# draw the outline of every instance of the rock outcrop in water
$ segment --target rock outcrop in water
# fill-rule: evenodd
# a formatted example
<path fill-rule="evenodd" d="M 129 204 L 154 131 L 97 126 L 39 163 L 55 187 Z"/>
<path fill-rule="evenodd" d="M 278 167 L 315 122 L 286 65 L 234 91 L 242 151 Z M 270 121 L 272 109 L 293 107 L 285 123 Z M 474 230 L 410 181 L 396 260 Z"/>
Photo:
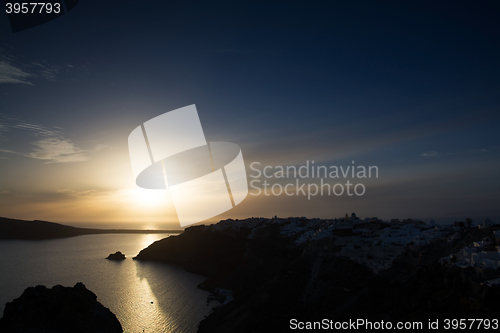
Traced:
<path fill-rule="evenodd" d="M 290 329 L 290 319 L 295 318 L 302 321 L 320 321 L 325 318 L 338 321 L 361 318 L 374 321 L 419 321 L 427 325 L 429 319 L 497 318 L 500 311 L 500 288 L 496 286 L 489 287 L 485 282 L 498 276 L 500 272 L 442 266 L 438 262 L 439 258 L 454 252 L 473 241 L 480 239 L 492 231 L 484 229 L 440 231 L 441 235 L 422 245 L 374 245 L 374 241 L 387 234 L 384 230 L 396 229 L 398 223 L 377 223 L 372 230 L 365 231 L 369 227 L 360 223 L 363 231 L 356 236 L 356 228 L 330 228 L 324 221 L 303 219 L 249 219 L 245 221 L 222 221 L 215 225 L 189 227 L 183 234 L 158 241 L 141 251 L 135 259 L 159 261 L 183 266 L 189 271 L 208 276 L 199 287 L 213 292 L 216 288 L 231 290 L 234 299 L 217 308 L 199 324 L 199 332 L 281 332 Z M 367 252 L 366 260 L 357 260 L 352 251 Z M 351 248 L 347 244 L 367 241 L 366 249 L 357 245 Z M 389 258 L 380 268 L 371 262 Z M 378 251 L 387 252 L 387 256 L 379 256 Z"/>
<path fill-rule="evenodd" d="M 125 255 L 123 254 L 119 251 L 118 251 L 113 254 L 111 254 L 105 259 L 114 260 L 122 260 L 126 259 Z"/>
<path fill-rule="evenodd" d="M 18 333 L 22 332 L 41 333 L 119 333 L 123 332 L 120 322 L 110 310 L 97 301 L 97 296 L 81 283 L 77 283 L 74 287 L 65 287 L 58 285 L 50 289 L 42 285 L 27 288 L 20 297 L 6 304 L 3 316 L 0 320 L 0 332 L 7 333 Z"/>

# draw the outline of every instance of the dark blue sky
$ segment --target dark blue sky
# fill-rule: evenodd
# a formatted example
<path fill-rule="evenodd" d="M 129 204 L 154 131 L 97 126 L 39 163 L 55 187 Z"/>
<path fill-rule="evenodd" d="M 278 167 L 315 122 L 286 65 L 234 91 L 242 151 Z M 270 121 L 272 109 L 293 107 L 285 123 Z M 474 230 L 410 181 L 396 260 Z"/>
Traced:
<path fill-rule="evenodd" d="M 380 178 L 368 180 L 364 197 L 249 197 L 239 206 L 218 218 L 271 215 L 333 217 L 354 211 L 363 216 L 395 217 L 500 216 L 500 197 L 498 169 L 500 158 L 500 19 L 500 7 L 496 1 L 386 1 L 382 4 L 369 1 L 337 2 L 221 2 L 214 4 L 205 2 L 125 1 L 81 1 L 72 11 L 48 23 L 12 34 L 5 14 L 0 20 L 0 196 L 0 215 L 23 218 L 44 218 L 62 221 L 138 221 L 146 217 L 140 209 L 119 215 L 121 192 L 134 188 L 127 153 L 127 135 L 139 124 L 162 113 L 195 103 L 208 141 L 231 141 L 241 146 L 247 167 L 256 160 L 263 165 L 303 165 L 308 159 L 324 165 L 349 165 L 353 159 L 359 165 L 378 165 Z M 163 221 L 171 212 L 157 212 L 150 221 Z M 108 206 L 88 213 L 90 206 Z"/>

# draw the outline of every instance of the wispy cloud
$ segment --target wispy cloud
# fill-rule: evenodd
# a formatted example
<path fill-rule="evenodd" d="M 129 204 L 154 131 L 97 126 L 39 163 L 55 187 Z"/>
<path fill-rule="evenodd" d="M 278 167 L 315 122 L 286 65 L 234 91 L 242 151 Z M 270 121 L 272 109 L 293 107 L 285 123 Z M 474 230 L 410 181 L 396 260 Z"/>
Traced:
<path fill-rule="evenodd" d="M 5 135 L 5 133 L 11 132 L 13 130 L 22 130 L 30 132 L 34 137 L 64 136 L 64 129 L 59 127 L 55 127 L 55 126 L 51 128 L 38 124 L 27 122 L 21 119 L 0 114 L 0 136 Z"/>
<path fill-rule="evenodd" d="M 63 132 L 58 128 L 50 129 L 40 125 L 23 122 L 21 122 L 16 124 L 12 127 L 15 128 L 25 130 L 32 132 L 33 135 L 38 137 L 49 136 L 59 136 L 63 135 Z"/>
<path fill-rule="evenodd" d="M 93 190 L 85 190 L 79 191 L 71 189 L 59 189 L 55 191 L 57 192 L 55 193 L 66 195 L 64 196 L 73 197 L 80 197 L 93 195 L 97 193 L 97 190 L 91 189 Z"/>
<path fill-rule="evenodd" d="M 37 72 L 38 76 L 43 78 L 49 81 L 56 81 L 56 75 L 62 72 L 63 68 L 60 66 L 54 64 L 50 64 L 46 62 L 42 64 L 38 62 L 32 62 L 33 67 L 34 65 L 33 70 Z M 75 66 L 70 65 L 66 68 L 72 68 Z"/>
<path fill-rule="evenodd" d="M 60 137 L 54 137 L 40 140 L 31 143 L 36 147 L 31 153 L 24 155 L 33 158 L 43 160 L 54 163 L 79 162 L 87 160 L 88 158 L 85 151 L 76 147 L 71 140 Z"/>
<path fill-rule="evenodd" d="M 5 117 L 0 117 L 0 128 L 5 132 L 13 130 L 20 130 L 30 132 L 31 136 L 37 138 L 37 140 L 30 142 L 32 151 L 26 152 L 10 149 L 0 148 L 0 153 L 14 154 L 27 157 L 46 161 L 46 163 L 60 163 L 79 162 L 88 160 L 90 155 L 95 152 L 106 148 L 106 146 L 99 144 L 90 149 L 84 149 L 77 147 L 73 141 L 65 136 L 64 129 L 57 127 L 50 128 L 37 124 L 35 124 L 13 118 Z"/>
<path fill-rule="evenodd" d="M 32 158 L 46 161 L 46 164 L 53 163 L 59 163 L 80 162 L 88 160 L 90 154 L 103 149 L 107 147 L 104 145 L 97 145 L 91 149 L 83 149 L 79 148 L 69 139 L 62 137 L 53 137 L 49 138 L 43 139 L 32 142 L 35 147 L 30 153 L 25 153 L 3 150 L 0 151 L 13 153 Z"/>
<path fill-rule="evenodd" d="M 420 156 L 427 157 L 434 157 L 439 155 L 438 152 L 434 151 L 427 151 L 429 152 L 425 152 L 421 154 L 420 155 Z"/>
<path fill-rule="evenodd" d="M 33 77 L 33 74 L 27 72 L 19 67 L 17 67 L 11 63 L 5 58 L 0 58 L 0 84 L 4 84 L 8 83 L 13 84 L 24 84 L 33 85 L 29 80 L 30 77 Z"/>
<path fill-rule="evenodd" d="M 75 75 L 82 69 L 70 64 L 64 64 L 60 65 L 49 62 L 45 60 L 27 62 L 21 63 L 13 56 L 8 54 L 4 49 L 0 48 L 0 84 L 21 84 L 34 85 L 34 79 L 41 79 L 49 81 L 62 81 L 65 73 Z M 71 81 L 78 81 L 73 78 Z"/>

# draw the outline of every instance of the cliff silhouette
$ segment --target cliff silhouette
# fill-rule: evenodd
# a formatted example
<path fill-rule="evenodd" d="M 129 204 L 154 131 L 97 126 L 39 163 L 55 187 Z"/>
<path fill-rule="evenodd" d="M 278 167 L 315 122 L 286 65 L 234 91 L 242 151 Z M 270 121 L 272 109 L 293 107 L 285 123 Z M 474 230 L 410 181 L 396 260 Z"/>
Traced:
<path fill-rule="evenodd" d="M 500 312 L 500 287 L 483 284 L 487 278 L 492 278 L 500 273 L 494 271 L 488 273 L 471 268 L 447 267 L 438 263 L 439 258 L 485 236 L 490 230 L 460 231 L 458 236 L 449 242 L 437 242 L 424 246 L 407 246 L 393 262 L 391 267 L 377 273 L 366 266 L 340 255 L 340 249 L 326 239 L 295 243 L 293 237 L 284 237 L 282 224 L 268 220 L 249 227 L 237 221 L 223 221 L 216 225 L 189 227 L 183 234 L 158 241 L 139 253 L 135 260 L 151 260 L 180 265 L 189 271 L 209 277 L 199 287 L 220 295 L 219 290 L 230 290 L 234 299 L 218 307 L 200 323 L 199 332 L 273 332 L 289 330 L 291 318 L 306 321 L 320 321 L 325 318 L 338 321 L 361 318 L 370 320 L 401 321 L 422 321 L 426 326 L 429 319 L 464 318 L 496 318 Z M 301 221 L 304 231 L 315 221 Z M 340 232 L 331 237 L 344 237 L 345 232 Z"/>
<path fill-rule="evenodd" d="M 71 333 L 119 333 L 123 332 L 120 322 L 110 310 L 97 301 L 97 296 L 85 287 L 83 283 L 79 282 L 73 287 L 65 287 L 58 285 L 49 289 L 42 285 L 27 288 L 20 297 L 6 304 L 3 316 L 0 320 L 0 332 L 8 333 L 27 332 L 48 332 Z"/>

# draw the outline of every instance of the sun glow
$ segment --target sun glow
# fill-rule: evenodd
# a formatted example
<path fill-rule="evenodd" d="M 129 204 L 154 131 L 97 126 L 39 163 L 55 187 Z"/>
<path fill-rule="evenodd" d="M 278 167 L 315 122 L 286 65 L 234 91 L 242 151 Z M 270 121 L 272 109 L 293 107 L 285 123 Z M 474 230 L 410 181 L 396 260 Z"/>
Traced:
<path fill-rule="evenodd" d="M 163 190 L 138 189 L 137 189 L 133 190 L 133 198 L 135 202 L 143 206 L 153 206 L 164 205 L 167 201 L 167 191 Z"/>

